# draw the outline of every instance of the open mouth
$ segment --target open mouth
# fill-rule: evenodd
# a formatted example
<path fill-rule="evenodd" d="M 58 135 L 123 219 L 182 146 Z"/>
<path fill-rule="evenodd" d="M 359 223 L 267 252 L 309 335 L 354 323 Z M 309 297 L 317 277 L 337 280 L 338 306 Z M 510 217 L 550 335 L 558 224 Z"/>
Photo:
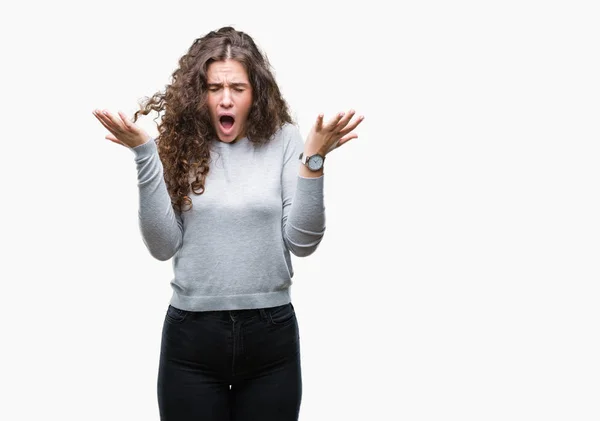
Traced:
<path fill-rule="evenodd" d="M 224 130 L 227 130 L 231 129 L 235 121 L 234 117 L 229 115 L 224 115 L 219 118 L 219 120 L 220 124 Z"/>

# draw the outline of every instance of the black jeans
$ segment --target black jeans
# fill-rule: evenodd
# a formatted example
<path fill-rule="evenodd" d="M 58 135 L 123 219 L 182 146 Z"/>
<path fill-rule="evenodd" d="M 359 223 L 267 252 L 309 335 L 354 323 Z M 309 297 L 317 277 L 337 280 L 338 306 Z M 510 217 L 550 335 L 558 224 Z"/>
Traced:
<path fill-rule="evenodd" d="M 253 310 L 213 311 L 202 312 L 184 311 L 169 305 L 163 327 L 157 387 L 160 416 L 161 421 L 294 421 L 298 420 L 302 390 L 298 324 L 293 305 L 290 303 L 282 306 Z"/>

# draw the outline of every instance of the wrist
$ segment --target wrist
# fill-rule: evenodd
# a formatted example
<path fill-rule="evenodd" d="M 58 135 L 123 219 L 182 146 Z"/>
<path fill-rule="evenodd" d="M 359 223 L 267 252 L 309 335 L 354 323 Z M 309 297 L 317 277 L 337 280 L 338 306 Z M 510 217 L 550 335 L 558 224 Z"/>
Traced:
<path fill-rule="evenodd" d="M 308 147 L 299 155 L 300 167 L 299 172 L 301 176 L 310 178 L 314 177 L 318 177 L 323 175 L 323 169 L 325 158 L 321 153 L 321 152 L 312 148 Z"/>
<path fill-rule="evenodd" d="M 320 156 L 325 157 L 326 153 L 322 146 L 321 147 L 310 145 L 305 145 L 304 150 L 304 156 L 311 156 L 317 154 L 322 155 Z"/>
<path fill-rule="evenodd" d="M 315 178 L 323 176 L 324 172 L 324 167 L 316 171 L 313 171 L 308 168 L 304 164 L 300 164 L 299 173 L 300 176 L 306 178 Z"/>

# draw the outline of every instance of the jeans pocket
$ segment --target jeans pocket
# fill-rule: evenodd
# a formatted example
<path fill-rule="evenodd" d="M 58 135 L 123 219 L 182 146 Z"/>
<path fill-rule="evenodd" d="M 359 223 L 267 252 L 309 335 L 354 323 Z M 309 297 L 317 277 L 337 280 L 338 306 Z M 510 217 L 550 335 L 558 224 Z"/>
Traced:
<path fill-rule="evenodd" d="M 290 303 L 284 305 L 267 309 L 271 323 L 275 325 L 284 325 L 289 323 L 294 320 L 295 315 L 295 311 L 292 304 Z"/>
<path fill-rule="evenodd" d="M 171 322 L 172 323 L 180 323 L 184 321 L 188 313 L 188 311 L 176 308 L 171 305 L 169 305 L 167 310 L 166 317 L 167 321 Z"/>

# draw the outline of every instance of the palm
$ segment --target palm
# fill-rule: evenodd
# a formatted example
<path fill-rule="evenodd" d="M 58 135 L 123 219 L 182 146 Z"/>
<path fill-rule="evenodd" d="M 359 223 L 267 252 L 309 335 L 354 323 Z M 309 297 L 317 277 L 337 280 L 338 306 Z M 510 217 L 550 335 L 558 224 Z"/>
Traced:
<path fill-rule="evenodd" d="M 134 123 L 129 120 L 125 114 L 119 111 L 118 114 L 119 118 L 113 115 L 106 110 L 102 111 L 94 110 L 93 113 L 96 117 L 107 130 L 109 130 L 110 134 L 105 136 L 105 138 L 115 143 L 131 148 L 138 146 L 149 140 L 150 136 L 142 129 Z"/>
<path fill-rule="evenodd" d="M 323 122 L 323 114 L 319 115 L 314 125 L 311 129 L 308 136 L 306 144 L 312 150 L 318 151 L 323 155 L 327 154 L 352 139 L 359 136 L 352 131 L 364 120 L 364 116 L 360 116 L 356 119 L 352 120 L 355 113 L 353 109 L 346 113 L 339 113 L 325 124 Z"/>

